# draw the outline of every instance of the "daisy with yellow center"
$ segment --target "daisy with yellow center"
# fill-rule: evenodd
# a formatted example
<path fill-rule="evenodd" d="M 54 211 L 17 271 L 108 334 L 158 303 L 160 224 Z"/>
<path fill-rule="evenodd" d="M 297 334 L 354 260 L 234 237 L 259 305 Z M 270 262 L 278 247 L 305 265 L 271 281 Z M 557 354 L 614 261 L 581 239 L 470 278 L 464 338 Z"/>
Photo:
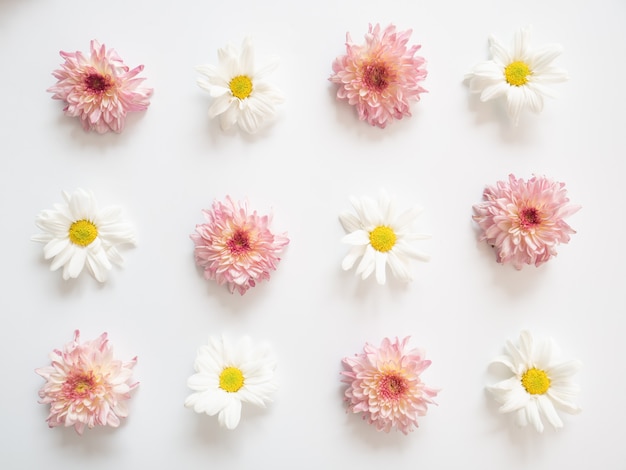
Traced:
<path fill-rule="evenodd" d="M 219 66 L 203 65 L 196 68 L 202 75 L 198 80 L 198 85 L 210 93 L 214 100 L 209 109 L 209 116 L 213 118 L 219 115 L 222 129 L 227 131 L 236 123 L 244 132 L 255 133 L 268 121 L 275 116 L 277 105 L 283 102 L 283 95 L 271 85 L 265 81 L 265 77 L 276 68 L 278 61 L 274 58 L 266 66 L 259 68 L 255 67 L 254 51 L 251 39 L 247 37 L 244 41 L 240 50 L 231 44 L 218 50 Z"/>
<path fill-rule="evenodd" d="M 353 247 L 343 260 L 342 267 L 345 271 L 351 269 L 357 260 L 361 258 L 355 273 L 365 279 L 375 271 L 376 280 L 380 284 L 386 284 L 386 268 L 388 264 L 395 277 L 403 281 L 410 281 L 412 277 L 409 270 L 408 263 L 410 258 L 428 261 L 429 257 L 425 254 L 414 249 L 411 244 L 412 241 L 430 238 L 431 236 L 414 232 L 412 226 L 421 209 L 416 207 L 397 213 L 395 199 L 390 198 L 386 191 L 381 190 L 378 201 L 365 197 L 359 198 L 353 197 L 349 198 L 357 215 L 347 212 L 340 214 L 339 219 L 347 234 L 341 241 Z"/>
<path fill-rule="evenodd" d="M 537 113 L 543 109 L 543 98 L 552 96 L 548 88 L 550 84 L 566 81 L 568 77 L 565 71 L 552 65 L 553 60 L 560 55 L 562 50 L 561 46 L 556 44 L 548 45 L 533 50 L 530 46 L 530 40 L 531 32 L 530 28 L 522 28 L 515 34 L 512 47 L 508 48 L 493 36 L 489 37 L 489 43 L 492 59 L 478 64 L 465 77 L 469 82 L 471 93 L 480 93 L 480 100 L 484 102 L 504 96 L 506 97 L 508 115 L 516 126 L 522 111 L 527 108 Z"/>
<path fill-rule="evenodd" d="M 276 364 L 273 354 L 267 345 L 255 346 L 247 336 L 234 343 L 224 338 L 211 337 L 208 344 L 199 348 L 194 366 L 196 373 L 189 378 L 187 384 L 193 392 L 185 401 L 185 406 L 199 413 L 205 413 L 211 416 L 217 414 L 220 425 L 231 430 L 236 428 L 240 422 L 242 402 L 247 402 L 262 407 L 270 400 L 270 395 L 278 389 L 273 376 Z"/>
<path fill-rule="evenodd" d="M 78 188 L 74 193 L 63 192 L 64 204 L 55 204 L 54 209 L 41 211 L 36 220 L 36 225 L 44 232 L 33 237 L 34 241 L 45 243 L 44 250 L 44 259 L 52 259 L 51 270 L 56 270 L 63 267 L 63 279 L 77 278 L 85 266 L 88 270 L 99 282 L 107 281 L 107 273 L 112 267 L 112 263 L 122 264 L 123 260 L 117 249 L 121 245 L 135 243 L 133 229 L 120 217 L 121 209 L 117 207 L 98 208 L 93 194 Z"/>
<path fill-rule="evenodd" d="M 555 358 L 556 347 L 553 340 L 535 341 L 529 331 L 522 331 L 517 346 L 507 340 L 506 347 L 507 354 L 497 357 L 493 362 L 505 365 L 513 374 L 511 377 L 487 388 L 501 405 L 499 409 L 501 413 L 515 412 L 517 424 L 523 426 L 531 423 L 539 433 L 544 429 L 542 418 L 546 419 L 554 428 L 563 428 L 563 423 L 557 412 L 559 410 L 572 414 L 580 412 L 580 408 L 575 404 L 574 400 L 579 388 L 571 382 L 571 376 L 580 369 L 581 364 L 577 359 L 559 363 Z"/>

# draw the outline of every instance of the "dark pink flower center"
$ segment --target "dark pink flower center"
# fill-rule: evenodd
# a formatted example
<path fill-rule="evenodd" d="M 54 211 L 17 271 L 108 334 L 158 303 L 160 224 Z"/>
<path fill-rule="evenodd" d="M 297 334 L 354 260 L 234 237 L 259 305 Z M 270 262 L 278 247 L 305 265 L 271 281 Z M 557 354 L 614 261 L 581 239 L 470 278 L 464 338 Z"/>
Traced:
<path fill-rule="evenodd" d="M 71 399 L 81 399 L 90 395 L 97 385 L 97 381 L 92 371 L 87 372 L 83 372 L 72 375 L 69 376 L 63 387 L 66 396 Z"/>
<path fill-rule="evenodd" d="M 227 246 L 231 253 L 236 255 L 248 252 L 250 249 L 250 238 L 248 232 L 243 230 L 239 229 L 233 235 L 231 239 L 227 241 Z"/>
<path fill-rule="evenodd" d="M 523 209 L 519 212 L 520 224 L 522 228 L 526 229 L 535 227 L 541 223 L 541 217 L 539 212 L 537 208 L 532 207 L 528 207 Z"/>
<path fill-rule="evenodd" d="M 408 388 L 405 379 L 401 376 L 394 373 L 388 373 L 382 377 L 379 383 L 379 391 L 380 396 L 387 400 L 397 400 L 403 396 Z"/>
<path fill-rule="evenodd" d="M 365 65 L 363 75 L 363 83 L 371 90 L 379 92 L 387 88 L 390 80 L 390 73 L 386 65 L 377 62 L 373 62 Z"/>
<path fill-rule="evenodd" d="M 104 76 L 100 74 L 94 73 L 90 73 L 85 77 L 84 82 L 85 86 L 87 90 L 93 93 L 100 94 L 106 92 L 112 85 L 110 78 L 108 76 Z"/>

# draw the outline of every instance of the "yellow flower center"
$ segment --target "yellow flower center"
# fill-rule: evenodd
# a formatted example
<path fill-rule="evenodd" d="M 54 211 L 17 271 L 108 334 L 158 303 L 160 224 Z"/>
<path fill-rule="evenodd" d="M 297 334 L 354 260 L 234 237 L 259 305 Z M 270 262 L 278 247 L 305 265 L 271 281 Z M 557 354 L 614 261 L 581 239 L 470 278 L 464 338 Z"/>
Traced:
<path fill-rule="evenodd" d="M 75 244 L 81 246 L 87 246 L 93 242 L 98 235 L 97 227 L 91 222 L 85 219 L 84 219 L 73 222 L 69 229 L 69 239 Z"/>
<path fill-rule="evenodd" d="M 82 394 L 86 392 L 91 386 L 91 384 L 84 381 L 79 381 L 76 385 L 74 389 L 74 391 L 78 394 Z"/>
<path fill-rule="evenodd" d="M 229 83 L 229 87 L 231 91 L 234 96 L 240 99 L 245 99 L 251 94 L 253 87 L 251 79 L 247 76 L 243 75 L 240 75 L 233 78 Z"/>
<path fill-rule="evenodd" d="M 528 76 L 532 73 L 529 66 L 525 63 L 521 61 L 514 61 L 505 67 L 504 72 L 505 78 L 508 83 L 513 86 L 521 86 L 526 84 L 528 80 Z"/>
<path fill-rule="evenodd" d="M 219 379 L 219 384 L 220 388 L 230 393 L 236 392 L 243 387 L 244 383 L 244 378 L 243 374 L 239 368 L 233 367 L 226 367 L 221 373 Z"/>
<path fill-rule="evenodd" d="M 379 226 L 369 233 L 369 237 L 371 246 L 376 250 L 380 252 L 387 252 L 391 250 L 396 243 L 397 237 L 393 230 L 387 226 Z"/>
<path fill-rule="evenodd" d="M 533 395 L 546 393 L 550 386 L 551 382 L 547 375 L 545 371 L 535 368 L 531 368 L 524 373 L 521 380 L 522 384 L 528 393 Z"/>

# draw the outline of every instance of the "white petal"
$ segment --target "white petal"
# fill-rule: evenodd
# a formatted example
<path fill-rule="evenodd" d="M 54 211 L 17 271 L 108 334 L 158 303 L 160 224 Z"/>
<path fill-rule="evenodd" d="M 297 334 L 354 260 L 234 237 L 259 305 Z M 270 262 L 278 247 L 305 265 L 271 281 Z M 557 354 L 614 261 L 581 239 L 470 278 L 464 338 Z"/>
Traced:
<path fill-rule="evenodd" d="M 532 399 L 527 402 L 526 408 L 527 418 L 528 422 L 532 424 L 539 433 L 543 432 L 544 426 L 541 419 L 538 408 L 537 401 Z"/>
<path fill-rule="evenodd" d="M 400 259 L 398 257 L 392 249 L 387 255 L 387 262 L 391 269 L 394 276 L 398 279 L 404 282 L 408 282 L 412 280 L 412 277 L 405 263 Z"/>
<path fill-rule="evenodd" d="M 530 42 L 531 32 L 531 28 L 521 28 L 514 36 L 514 41 L 512 57 L 513 61 L 518 60 L 528 63 L 528 53 Z"/>
<path fill-rule="evenodd" d="M 359 219 L 351 213 L 347 212 L 343 212 L 339 215 L 339 219 L 342 226 L 347 233 L 353 232 L 363 228 Z"/>
<path fill-rule="evenodd" d="M 379 285 L 384 285 L 386 281 L 386 270 L 387 254 L 376 250 L 375 255 L 375 260 L 376 268 L 375 266 L 376 275 L 376 279 Z"/>
<path fill-rule="evenodd" d="M 354 246 L 344 258 L 341 265 L 343 270 L 347 270 L 351 269 L 357 259 L 361 257 L 364 253 L 366 249 L 366 244 L 361 246 Z"/>
<path fill-rule="evenodd" d="M 357 246 L 368 245 L 370 242 L 370 238 L 369 233 L 363 230 L 357 230 L 342 237 L 341 242 L 348 244 Z"/>
<path fill-rule="evenodd" d="M 239 108 L 235 99 L 231 104 L 227 109 L 227 110 L 220 115 L 220 123 L 222 130 L 228 130 L 236 123 L 239 116 Z"/>
<path fill-rule="evenodd" d="M 513 61 L 513 60 L 507 48 L 494 36 L 489 36 L 489 46 L 491 54 L 493 59 L 501 64 L 507 64 Z"/>
<path fill-rule="evenodd" d="M 72 278 L 76 278 L 82 271 L 84 267 L 87 256 L 87 248 L 80 247 L 75 250 L 74 254 L 71 258 L 66 266 L 68 275 Z"/>
<path fill-rule="evenodd" d="M 507 401 L 498 409 L 502 413 L 506 413 L 514 411 L 527 406 L 531 401 L 529 394 L 524 391 L 521 387 L 513 388 L 507 396 Z"/>
<path fill-rule="evenodd" d="M 538 395 L 537 398 L 538 405 L 541 410 L 543 414 L 551 425 L 555 428 L 559 428 L 563 427 L 563 423 L 556 411 L 553 404 L 550 400 L 546 395 Z"/>
<path fill-rule="evenodd" d="M 357 275 L 361 274 L 362 279 L 366 279 L 375 269 L 375 250 L 369 245 L 367 245 L 365 251 L 361 260 L 356 270 Z"/>
<path fill-rule="evenodd" d="M 240 400 L 236 399 L 231 399 L 223 410 L 219 412 L 218 418 L 220 425 L 225 426 L 227 429 L 232 430 L 236 428 L 239 423 L 241 415 L 241 404 Z"/>
<path fill-rule="evenodd" d="M 572 401 L 568 399 L 570 396 L 565 394 L 559 393 L 556 387 L 550 387 L 547 394 L 553 402 L 555 406 L 561 410 L 570 414 L 576 414 L 580 412 L 581 408 Z"/>
<path fill-rule="evenodd" d="M 235 99 L 228 95 L 224 95 L 215 99 L 214 98 L 212 105 L 209 107 L 208 114 L 210 118 L 213 118 L 224 113 L 231 107 L 236 106 Z"/>
<path fill-rule="evenodd" d="M 507 95 L 507 110 L 508 114 L 512 121 L 514 125 L 518 124 L 520 115 L 522 110 L 526 104 L 525 101 L 524 91 L 517 86 L 513 86 L 508 88 Z"/>
<path fill-rule="evenodd" d="M 480 100 L 483 102 L 493 99 L 498 98 L 501 96 L 505 95 L 508 91 L 510 87 L 504 80 L 497 83 L 487 87 L 483 90 L 480 96 Z"/>
<path fill-rule="evenodd" d="M 44 247 L 44 258 L 48 259 L 52 258 L 61 252 L 68 247 L 71 241 L 67 238 L 60 239 L 56 238 L 49 241 Z"/>
<path fill-rule="evenodd" d="M 551 62 L 562 53 L 562 47 L 556 43 L 552 45 L 546 45 L 540 48 L 534 50 L 533 57 L 529 61 L 528 65 L 529 65 L 534 74 L 539 74 L 545 69 L 550 66 Z"/>

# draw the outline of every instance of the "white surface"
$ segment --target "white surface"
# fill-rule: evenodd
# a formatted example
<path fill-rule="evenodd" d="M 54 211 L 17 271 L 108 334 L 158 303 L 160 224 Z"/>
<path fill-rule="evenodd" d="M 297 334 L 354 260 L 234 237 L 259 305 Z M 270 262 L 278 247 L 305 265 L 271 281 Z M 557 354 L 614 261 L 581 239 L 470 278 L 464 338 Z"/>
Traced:
<path fill-rule="evenodd" d="M 0 115 L 3 274 L 0 426 L 2 430 L 0 465 L 3 469 L 220 468 L 361 468 L 489 469 L 626 468 L 626 451 L 621 443 L 626 410 L 623 404 L 624 250 L 619 247 L 626 229 L 622 183 L 624 171 L 626 4 L 621 0 L 595 2 L 530 0 L 526 2 L 320 1 L 305 7 L 299 2 L 156 2 L 152 1 L 0 0 L 0 41 L 2 105 Z M 131 413 L 118 430 L 87 430 L 81 438 L 71 429 L 47 429 L 47 407 L 37 404 L 37 391 L 44 382 L 33 370 L 46 364 L 48 352 L 70 340 L 76 327 L 87 340 L 107 330 L 119 358 L 139 357 L 134 376 L 141 384 L 130 403 Z M 525 178 L 536 172 L 566 182 L 570 199 L 584 208 L 568 220 L 578 232 L 549 264 L 519 272 L 497 264 L 492 249 L 477 242 L 470 206 L 480 200 L 483 188 L 512 173 Z M 354 109 L 334 99 L 335 89 L 327 80 L 334 57 L 343 53 L 346 30 L 360 43 L 370 21 L 413 29 L 411 43 L 421 43 L 429 72 L 422 101 L 412 106 L 413 116 L 380 130 L 357 120 Z M 434 362 L 422 379 L 441 390 L 437 403 L 411 435 L 378 433 L 355 415 L 345 414 L 340 381 L 341 359 L 386 336 L 409 336 Z M 523 327 L 558 340 L 565 358 L 580 358 L 585 364 L 578 377 L 582 415 L 562 415 L 566 426 L 560 432 L 517 429 L 484 392 L 484 385 L 497 379 L 487 365 Z M 125 251 L 126 265 L 101 286 L 87 275 L 68 283 L 43 260 L 41 245 L 31 241 L 36 213 L 61 200 L 62 189 L 92 188 L 102 205 L 121 204 L 138 231 L 139 246 Z M 240 297 L 204 280 L 194 264 L 189 235 L 202 220 L 201 209 L 227 194 L 249 198 L 256 210 L 275 213 L 274 230 L 287 230 L 292 241 L 270 281 Z M 145 63 L 146 84 L 156 89 L 149 111 L 130 117 L 123 135 L 86 134 L 46 92 L 61 61 L 58 50 L 86 50 L 92 37 L 116 49 L 130 67 Z M 272 341 L 278 357 L 280 389 L 266 411 L 244 406 L 243 422 L 233 433 L 219 428 L 216 419 L 183 408 L 196 350 L 212 334 L 222 333 Z M 374 195 L 382 185 L 405 202 L 424 206 L 417 228 L 434 236 L 418 245 L 433 256 L 430 263 L 413 263 L 414 282 L 405 287 L 392 282 L 382 288 L 341 271 L 340 262 L 347 250 L 336 214 L 349 208 L 348 195 Z M 479 104 L 461 80 L 472 65 L 488 58 L 488 33 L 508 42 L 518 26 L 534 25 L 533 45 L 559 41 L 565 48 L 557 63 L 568 71 L 572 80 L 554 88 L 559 99 L 547 101 L 542 115 L 525 114 L 518 128 L 509 127 L 499 103 Z M 277 54 L 282 62 L 272 79 L 288 97 L 274 126 L 256 137 L 222 133 L 206 114 L 211 98 L 195 84 L 197 63 L 216 63 L 216 49 L 230 42 L 239 43 L 248 32 L 254 36 L 259 56 Z"/>

